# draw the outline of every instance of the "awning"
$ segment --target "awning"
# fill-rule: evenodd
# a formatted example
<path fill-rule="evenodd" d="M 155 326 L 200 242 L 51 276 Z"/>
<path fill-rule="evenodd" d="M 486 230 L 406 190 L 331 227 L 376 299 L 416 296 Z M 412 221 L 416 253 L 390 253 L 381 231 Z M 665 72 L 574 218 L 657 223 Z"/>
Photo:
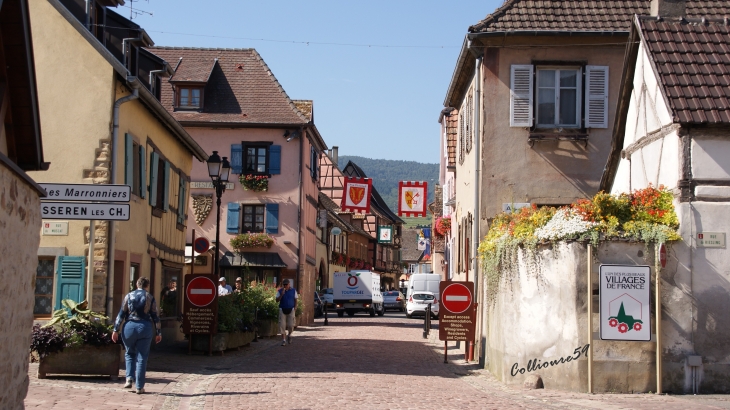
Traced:
<path fill-rule="evenodd" d="M 235 267 L 242 266 L 257 267 L 280 268 L 287 268 L 287 266 L 276 252 L 244 252 L 240 254 L 235 254 L 227 251 L 220 262 L 220 266 L 227 267 Z"/>

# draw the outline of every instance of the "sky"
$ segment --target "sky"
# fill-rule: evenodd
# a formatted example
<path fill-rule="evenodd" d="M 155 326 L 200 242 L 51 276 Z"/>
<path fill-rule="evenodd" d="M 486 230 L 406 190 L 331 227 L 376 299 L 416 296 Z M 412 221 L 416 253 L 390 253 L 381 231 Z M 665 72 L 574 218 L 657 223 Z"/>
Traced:
<path fill-rule="evenodd" d="M 115 10 L 129 19 L 131 10 L 138 10 L 132 16 L 133 21 L 145 29 L 157 46 L 236 48 L 256 48 L 291 99 L 314 100 L 314 122 L 329 147 L 338 146 L 340 155 L 355 155 L 379 159 L 404 160 L 431 163 L 439 162 L 439 129 L 438 118 L 468 26 L 480 21 L 502 4 L 502 0 L 466 0 L 458 2 L 423 0 L 317 0 L 311 1 L 128 0 Z"/>

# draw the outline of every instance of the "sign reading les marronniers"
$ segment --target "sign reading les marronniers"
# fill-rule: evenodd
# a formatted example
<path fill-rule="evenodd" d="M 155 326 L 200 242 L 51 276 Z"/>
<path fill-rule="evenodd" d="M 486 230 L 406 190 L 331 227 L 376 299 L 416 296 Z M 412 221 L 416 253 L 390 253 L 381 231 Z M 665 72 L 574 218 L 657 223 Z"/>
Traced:
<path fill-rule="evenodd" d="M 441 281 L 439 290 L 441 307 L 439 314 L 439 339 L 447 341 L 473 341 L 475 330 L 474 287 L 473 282 L 461 282 Z"/>
<path fill-rule="evenodd" d="M 183 326 L 183 332 L 187 334 L 215 334 L 217 330 L 217 312 L 218 308 L 217 299 L 217 279 L 212 275 L 191 274 L 185 276 L 185 296 L 183 310 L 184 315 Z"/>

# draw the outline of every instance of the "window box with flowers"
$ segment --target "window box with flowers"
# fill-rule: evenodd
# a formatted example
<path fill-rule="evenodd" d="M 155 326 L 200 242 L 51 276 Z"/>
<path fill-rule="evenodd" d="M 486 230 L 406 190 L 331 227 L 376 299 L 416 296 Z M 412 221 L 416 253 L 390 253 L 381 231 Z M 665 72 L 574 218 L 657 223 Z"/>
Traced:
<path fill-rule="evenodd" d="M 331 263 L 343 266 L 348 266 L 350 263 L 350 258 L 346 255 L 344 253 L 340 253 L 333 250 L 331 259 Z"/>
<path fill-rule="evenodd" d="M 240 183 L 245 190 L 256 192 L 262 192 L 268 190 L 268 183 L 269 175 L 243 174 L 239 178 Z"/>
<path fill-rule="evenodd" d="M 249 232 L 247 233 L 239 234 L 230 240 L 230 245 L 236 252 L 241 253 L 247 248 L 259 248 L 264 247 L 269 248 L 273 247 L 274 239 L 266 233 L 253 233 Z"/>

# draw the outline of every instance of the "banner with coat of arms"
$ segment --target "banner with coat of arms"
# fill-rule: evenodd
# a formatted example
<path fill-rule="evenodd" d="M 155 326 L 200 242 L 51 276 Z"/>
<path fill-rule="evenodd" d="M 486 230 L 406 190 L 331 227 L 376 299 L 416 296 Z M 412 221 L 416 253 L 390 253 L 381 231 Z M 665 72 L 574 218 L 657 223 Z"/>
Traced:
<path fill-rule="evenodd" d="M 341 207 L 342 211 L 347 212 L 351 212 L 370 213 L 370 201 L 372 185 L 372 179 L 368 178 L 357 178 L 345 177 L 344 180 L 343 193 Z"/>
<path fill-rule="evenodd" d="M 427 210 L 426 206 L 428 191 L 427 182 L 423 181 L 399 181 L 399 188 L 398 216 L 411 217 L 427 217 Z"/>

